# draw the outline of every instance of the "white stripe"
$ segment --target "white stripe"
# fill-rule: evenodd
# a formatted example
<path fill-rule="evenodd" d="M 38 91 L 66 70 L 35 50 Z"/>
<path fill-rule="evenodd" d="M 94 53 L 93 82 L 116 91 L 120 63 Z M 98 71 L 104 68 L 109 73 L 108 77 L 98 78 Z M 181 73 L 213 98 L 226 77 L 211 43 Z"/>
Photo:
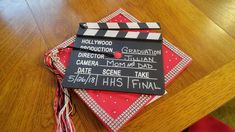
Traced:
<path fill-rule="evenodd" d="M 126 36 L 124 37 L 127 38 L 137 38 L 139 34 L 139 32 L 127 32 Z"/>
<path fill-rule="evenodd" d="M 107 30 L 107 31 L 104 36 L 107 37 L 116 37 L 119 31 L 115 31 Z"/>
<path fill-rule="evenodd" d="M 146 24 L 148 27 L 149 28 L 159 28 L 161 27 L 157 24 L 159 23 L 153 22 L 146 22 Z"/>
<path fill-rule="evenodd" d="M 138 24 L 139 23 L 133 22 L 130 22 L 126 23 L 129 29 L 139 29 L 140 28 Z"/>
<path fill-rule="evenodd" d="M 162 33 L 149 33 L 147 37 L 147 39 L 155 40 L 159 40 L 159 38 L 161 34 Z"/>
<path fill-rule="evenodd" d="M 92 28 L 99 29 L 100 28 L 98 24 L 96 23 L 84 23 L 86 24 L 88 28 Z"/>
<path fill-rule="evenodd" d="M 106 23 L 109 29 L 120 29 L 119 25 L 117 24 L 119 23 Z"/>
<path fill-rule="evenodd" d="M 99 30 L 91 29 L 87 29 L 84 33 L 83 35 L 88 36 L 95 36 L 98 31 Z"/>

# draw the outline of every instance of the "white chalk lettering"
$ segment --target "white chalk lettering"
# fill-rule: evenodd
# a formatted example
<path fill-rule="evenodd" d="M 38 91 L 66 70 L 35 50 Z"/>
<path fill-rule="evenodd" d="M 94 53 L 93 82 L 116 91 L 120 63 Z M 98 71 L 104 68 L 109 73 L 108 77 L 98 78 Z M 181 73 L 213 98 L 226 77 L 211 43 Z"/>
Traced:
<path fill-rule="evenodd" d="M 81 65 L 94 66 L 98 66 L 98 61 L 90 60 L 82 60 L 78 59 L 76 62 L 76 65 Z"/>
<path fill-rule="evenodd" d="M 134 67 L 136 63 L 134 61 L 129 63 L 128 62 L 127 67 Z"/>
<path fill-rule="evenodd" d="M 69 75 L 68 80 L 68 82 L 73 82 L 76 76 L 74 75 Z"/>
<path fill-rule="evenodd" d="M 153 68 L 153 65 L 151 64 L 145 64 L 137 63 L 138 68 L 142 68 L 151 69 Z"/>
<path fill-rule="evenodd" d="M 132 86 L 134 89 L 137 85 L 138 86 L 139 79 L 132 79 Z"/>
<path fill-rule="evenodd" d="M 133 54 L 148 55 L 161 55 L 161 50 L 146 49 L 129 49 L 128 47 L 124 47 L 121 49 L 122 53 L 127 54 Z"/>
<path fill-rule="evenodd" d="M 114 86 L 121 87 L 123 86 L 122 78 L 116 78 L 108 77 L 104 77 L 102 81 L 104 82 L 102 82 L 103 86 L 110 86 L 111 87 L 113 86 L 116 87 Z"/>
<path fill-rule="evenodd" d="M 106 63 L 107 66 L 116 67 L 134 67 L 135 66 L 135 62 L 117 62 L 113 60 L 107 60 Z"/>
<path fill-rule="evenodd" d="M 77 74 L 82 73 L 86 73 L 90 74 L 92 69 L 93 68 L 84 68 L 78 67 L 78 69 L 76 73 Z"/>
<path fill-rule="evenodd" d="M 112 41 L 98 40 L 82 39 L 81 44 L 89 44 L 98 45 L 107 46 L 111 46 L 112 45 Z"/>
<path fill-rule="evenodd" d="M 146 81 L 142 82 L 138 79 L 132 79 L 131 84 L 132 82 L 132 88 L 144 89 L 148 89 L 149 91 L 149 89 L 153 91 L 155 90 L 162 89 L 159 87 L 157 87 L 156 82 L 150 81 Z"/>
<path fill-rule="evenodd" d="M 83 46 L 79 46 L 81 47 L 79 48 L 86 49 L 93 51 L 100 52 L 113 52 L 113 48 L 105 47 L 100 47 L 90 46 L 86 46 L 82 45 Z"/>
<path fill-rule="evenodd" d="M 135 75 L 136 77 L 145 78 L 149 78 L 149 72 L 143 72 L 135 71 Z"/>
<path fill-rule="evenodd" d="M 119 76 L 121 76 L 121 70 L 107 69 L 103 69 L 102 74 L 105 75 Z"/>
<path fill-rule="evenodd" d="M 111 66 L 120 67 L 125 67 L 126 66 L 125 62 L 115 62 L 112 60 L 113 61 L 107 60 L 107 66 Z"/>
<path fill-rule="evenodd" d="M 100 59 L 104 59 L 104 54 L 99 54 L 91 53 L 87 53 L 79 52 L 78 55 L 78 57 L 89 58 L 95 58 Z"/>
<path fill-rule="evenodd" d="M 126 55 L 124 56 L 128 58 L 125 58 L 125 60 L 134 61 L 141 61 L 150 62 L 154 62 L 154 57 L 147 57 L 139 56 L 141 57 L 136 56 L 138 57 L 133 57 L 133 55 Z"/>

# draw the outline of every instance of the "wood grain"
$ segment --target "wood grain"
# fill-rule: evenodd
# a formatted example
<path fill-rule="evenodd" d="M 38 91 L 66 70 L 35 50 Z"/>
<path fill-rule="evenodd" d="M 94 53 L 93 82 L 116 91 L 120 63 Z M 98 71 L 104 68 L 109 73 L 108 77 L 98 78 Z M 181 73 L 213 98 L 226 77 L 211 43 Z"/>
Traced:
<path fill-rule="evenodd" d="M 44 41 L 36 26 L 32 16 L 25 2 L 20 0 L 21 1 L 0 1 L 0 35 L 0 44 L 0 55 L 1 53 L 0 62 L 0 82 L 0 102 L 1 106 L 0 111 L 0 125 L 1 131 L 31 131 L 35 130 L 42 131 L 52 131 L 54 122 L 53 117 L 52 103 L 54 94 L 55 80 L 53 76 L 45 68 L 43 64 L 43 58 L 42 54 L 47 50 L 48 50 Z M 15 15 L 17 11 L 19 14 Z"/>
<path fill-rule="evenodd" d="M 52 131 L 54 126 L 54 121 L 52 105 L 56 83 L 55 77 L 43 64 L 43 53 L 49 49 L 57 45 L 76 33 L 77 27 L 79 22 L 90 21 L 96 21 L 109 14 L 121 7 L 129 12 L 142 21 L 157 21 L 161 22 L 163 36 L 193 58 L 192 64 L 178 77 L 167 87 L 168 91 L 167 95 L 144 109 L 135 119 L 126 125 L 123 131 L 150 130 L 168 130 L 173 127 L 180 131 L 203 116 L 214 110 L 234 96 L 234 82 L 229 82 L 228 78 L 234 79 L 234 76 L 235 42 L 234 38 L 229 35 L 227 30 L 219 26 L 209 17 L 193 4 L 189 1 L 183 0 L 180 2 L 173 0 L 170 2 L 166 0 L 158 1 L 148 1 L 136 0 L 118 1 L 114 0 L 104 1 L 95 0 L 91 1 L 82 0 L 78 1 L 74 0 L 7 0 L 2 0 L 0 3 L 0 72 L 0 102 L 1 106 L 0 111 L 0 128 L 4 131 Z M 76 112 L 73 119 L 77 131 L 107 131 L 80 99 L 73 95 L 72 101 L 76 106 Z M 218 92 L 213 89 L 221 90 L 223 92 Z"/>
<path fill-rule="evenodd" d="M 235 38 L 235 17 L 235 1 L 233 0 L 191 0 L 192 3 L 196 6 L 204 13 L 213 21 L 219 26 L 223 29 L 230 35 L 234 38 Z"/>
<path fill-rule="evenodd" d="M 182 129 L 187 127 L 204 116 L 211 111 L 220 106 L 226 102 L 225 100 L 228 100 L 234 97 L 235 93 L 235 60 L 214 71 L 183 90 L 175 96 L 166 97 L 167 100 L 157 105 L 159 111 L 163 111 L 160 113 L 156 113 L 154 109 L 149 110 L 145 112 L 141 115 L 136 118 L 131 122 L 129 123 L 128 127 L 124 128 L 124 130 L 139 131 L 170 131 L 172 130 L 177 131 L 181 131 Z M 164 111 L 168 111 L 166 116 Z M 145 123 L 141 123 L 144 121 L 149 121 Z M 223 93 L 223 97 L 221 97 L 221 93 Z M 211 89 L 207 88 L 210 87 Z"/>

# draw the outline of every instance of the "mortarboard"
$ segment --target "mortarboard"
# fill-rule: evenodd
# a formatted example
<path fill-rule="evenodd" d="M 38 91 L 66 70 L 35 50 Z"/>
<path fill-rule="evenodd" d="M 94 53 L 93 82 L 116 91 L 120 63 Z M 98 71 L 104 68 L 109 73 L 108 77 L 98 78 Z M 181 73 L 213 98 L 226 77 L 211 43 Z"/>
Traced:
<path fill-rule="evenodd" d="M 162 96 L 155 95 L 151 95 L 131 93 L 113 92 L 109 91 L 93 90 L 75 89 L 74 91 L 94 113 L 101 122 L 111 131 L 116 131 L 120 129 L 123 125 L 129 121 L 142 109 L 147 105 Z M 74 127 L 68 115 L 71 109 L 70 105 L 69 107 L 70 102 L 67 96 L 68 94 L 67 89 L 63 89 L 61 85 L 65 70 L 68 65 L 68 61 L 73 49 L 64 47 L 70 46 L 74 46 L 76 36 L 72 37 L 61 44 L 57 46 L 45 54 L 45 62 L 50 68 L 57 76 L 58 80 L 58 86 L 57 93 L 55 99 L 55 104 L 54 106 L 57 126 L 56 129 L 59 130 L 63 130 L 67 129 L 74 130 Z M 191 58 L 173 45 L 164 38 L 163 39 L 162 48 L 164 68 L 164 79 L 165 85 L 169 84 L 172 80 L 188 66 L 191 62 Z M 138 20 L 125 11 L 120 9 L 110 15 L 106 17 L 99 21 L 100 22 L 139 22 Z M 141 30 L 141 32 L 149 32 L 149 30 Z M 58 98 L 59 96 L 64 99 Z"/>

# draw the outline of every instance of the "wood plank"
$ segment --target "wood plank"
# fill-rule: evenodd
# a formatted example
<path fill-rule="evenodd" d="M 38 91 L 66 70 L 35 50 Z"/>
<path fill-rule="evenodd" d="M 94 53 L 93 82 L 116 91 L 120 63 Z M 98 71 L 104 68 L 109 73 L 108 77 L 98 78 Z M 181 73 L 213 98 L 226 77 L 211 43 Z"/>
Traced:
<path fill-rule="evenodd" d="M 191 0 L 192 3 L 200 10 L 204 13 L 213 21 L 220 27 L 223 29 L 230 35 L 234 38 L 235 38 L 235 1 L 233 0 Z"/>
<path fill-rule="evenodd" d="M 191 65 L 168 87 L 170 95 L 172 95 L 178 92 L 204 76 L 222 66 L 235 58 L 235 50 L 233 49 L 235 46 L 235 40 L 225 32 L 212 21 L 204 14 L 188 1 L 183 1 L 179 2 L 176 0 L 170 1 L 172 2 L 164 1 L 159 2 L 155 1 L 139 2 L 134 2 L 130 1 L 124 8 L 132 14 L 137 15 L 137 18 L 143 21 L 159 21 L 161 24 L 163 36 L 179 48 L 192 57 L 193 61 Z"/>
<path fill-rule="evenodd" d="M 193 63 L 167 88 L 169 92 L 168 97 L 175 96 L 188 86 L 201 78 L 232 60 L 235 59 L 235 40 L 232 38 L 205 15 L 201 12 L 193 5 L 188 1 L 181 1 L 180 3 L 176 0 L 169 2 L 166 0 L 160 2 L 156 1 L 108 1 L 110 2 L 96 0 L 92 1 L 88 1 L 82 0 L 78 2 L 74 0 L 62 1 L 64 0 L 56 1 L 32 0 L 28 1 L 36 20 L 43 35 L 50 46 L 56 45 L 69 36 L 76 33 L 76 30 L 79 22 L 88 21 L 96 21 L 105 16 L 111 13 L 120 7 L 122 7 L 142 21 L 157 21 L 161 22 L 163 35 L 174 44 L 188 54 L 193 58 Z M 85 126 L 89 126 L 93 131 L 103 129 L 92 114 L 84 115 L 88 109 L 82 105 L 85 105 L 79 102 L 77 107 L 82 106 L 81 110 L 79 116 L 86 116 L 84 123 Z M 148 107 L 146 111 L 154 109 L 156 114 L 162 112 L 156 109 L 158 103 L 168 100 L 168 98 L 162 98 L 154 104 Z M 86 120 L 91 118 L 95 120 L 91 121 Z M 167 115 L 166 111 L 165 115 Z"/>
<path fill-rule="evenodd" d="M 166 95 L 167 100 L 157 105 L 157 110 L 162 112 L 156 113 L 154 109 L 146 111 L 141 115 L 136 118 L 131 122 L 122 130 L 127 131 L 173 131 L 171 130 L 177 131 L 181 131 L 182 129 L 187 127 L 207 114 L 216 108 L 217 108 L 223 104 L 228 100 L 232 99 L 235 94 L 235 60 L 214 71 L 206 76 L 183 90 L 174 96 L 170 96 Z M 166 110 L 168 115 L 166 115 Z"/>
<path fill-rule="evenodd" d="M 50 48 L 52 48 L 62 42 L 67 38 L 67 39 L 71 37 L 77 30 L 77 28 L 78 22 L 82 20 L 83 16 L 77 15 L 75 11 L 69 6 L 68 7 L 68 2 L 65 0 L 49 0 L 51 1 L 43 0 L 34 0 L 30 1 L 26 0 L 33 14 L 37 24 L 42 34 L 45 39 L 45 41 L 49 47 Z"/>
<path fill-rule="evenodd" d="M 53 112 L 51 105 L 54 95 L 54 89 L 56 86 L 55 78 L 43 65 L 43 53 L 76 33 L 77 27 L 79 22 L 90 21 L 96 21 L 121 7 L 135 16 L 142 21 L 157 21 L 161 22 L 163 36 L 193 58 L 193 62 L 168 88 L 168 95 L 155 102 L 149 106 L 134 119 L 134 121 L 127 125 L 123 130 L 152 130 L 160 128 L 166 130 L 171 128 L 175 125 L 176 130 L 181 130 L 204 115 L 218 107 L 232 97 L 231 87 L 228 81 L 215 84 L 219 86 L 225 85 L 229 87 L 224 88 L 222 92 L 214 93 L 213 87 L 207 87 L 210 83 L 204 86 L 205 81 L 212 81 L 205 76 L 235 59 L 235 40 L 219 27 L 203 13 L 190 2 L 185 0 L 178 2 L 178 0 L 173 0 L 170 2 L 166 0 L 160 1 L 133 1 L 129 0 L 125 1 L 100 1 L 96 0 L 90 1 L 80 0 L 79 2 L 75 0 L 33 0 L 27 1 L 4 0 L 0 2 L 0 55 L 1 53 L 0 62 L 0 81 L 4 82 L 0 84 L 0 102 L 2 106 L 0 109 L 0 127 L 5 131 L 15 131 L 19 130 L 23 131 L 51 131 L 54 125 Z M 77 131 L 106 131 L 102 124 L 98 121 L 92 112 L 73 94 L 73 101 L 76 105 L 76 115 L 72 117 Z M 185 106 L 191 102 L 196 105 L 188 114 L 182 114 L 181 110 L 186 111 L 174 105 L 180 103 Z M 206 99 L 206 102 L 211 104 L 202 108 L 197 105 L 196 99 Z M 190 97 L 194 92 L 198 96 L 182 102 L 182 97 Z M 185 120 L 178 124 L 174 124 L 178 121 L 177 116 Z M 164 119 L 165 123 L 158 126 L 160 122 L 156 119 Z M 224 74 L 219 70 L 212 75 Z M 220 99 L 220 101 L 213 101 L 214 97 Z M 194 89 L 199 84 L 201 88 Z M 229 67 L 235 63 L 232 63 L 225 67 Z M 231 71 L 229 76 L 235 73 Z M 231 69 L 224 71 L 228 73 Z M 213 91 L 207 93 L 203 91 Z M 168 123 L 171 125 L 167 128 Z M 221 80 L 218 76 L 217 80 Z"/>
<path fill-rule="evenodd" d="M 82 0 L 79 2 L 72 0 L 65 1 L 61 0 L 59 2 L 51 1 L 49 2 L 41 0 L 32 0 L 28 2 L 37 21 L 40 29 L 42 33 L 49 45 L 53 46 L 58 44 L 76 32 L 79 22 L 86 21 L 96 21 L 114 11 L 118 8 L 118 6 L 122 7 L 142 21 L 161 21 L 163 35 L 171 42 L 191 56 L 194 60 L 189 70 L 190 72 L 187 71 L 176 80 L 176 83 L 172 84 L 175 89 L 172 91 L 175 93 L 183 87 L 185 87 L 226 63 L 235 58 L 235 41 L 229 35 L 216 25 L 194 6 L 190 2 L 186 1 L 179 2 L 175 1 L 170 2 L 166 1 L 158 2 L 151 1 L 145 2 L 140 1 L 136 2 L 130 1 L 121 2 L 113 1 L 108 2 L 102 1 L 88 1 Z M 59 11 L 56 7 L 60 7 Z M 46 10 L 45 9 L 50 7 L 50 9 Z M 191 78 L 186 80 L 185 78 Z M 216 56 L 220 55 L 220 57 Z"/>
<path fill-rule="evenodd" d="M 43 63 L 43 55 L 48 49 L 42 36 L 39 31 L 31 13 L 27 5 L 24 0 L 14 1 L 16 0 L 7 0 L 5 1 L 0 1 L 0 47 L 0 68 L 1 66 L 0 73 L 0 102 L 1 106 L 0 111 L 0 125 L 1 131 L 52 131 L 54 127 L 53 102 L 54 95 L 56 84 L 55 76 L 48 71 Z M 81 127 L 77 130 L 83 130 L 78 120 L 77 125 Z"/>
<path fill-rule="evenodd" d="M 0 82 L 0 100 L 1 104 L 0 113 L 0 127 L 2 131 L 31 131 L 35 129 L 40 130 L 49 130 L 53 129 L 53 124 L 54 124 L 52 112 L 51 100 L 53 100 L 54 93 L 52 89 L 55 85 L 54 85 L 52 76 L 43 68 L 42 61 L 43 58 L 42 53 L 46 51 L 47 49 L 43 39 L 38 31 L 28 7 L 24 1 L 1 1 L 0 16 L 0 23 L 1 27 L 0 34 L 1 39 L 0 49 L 1 59 Z M 18 15 L 14 14 L 18 11 Z"/>

